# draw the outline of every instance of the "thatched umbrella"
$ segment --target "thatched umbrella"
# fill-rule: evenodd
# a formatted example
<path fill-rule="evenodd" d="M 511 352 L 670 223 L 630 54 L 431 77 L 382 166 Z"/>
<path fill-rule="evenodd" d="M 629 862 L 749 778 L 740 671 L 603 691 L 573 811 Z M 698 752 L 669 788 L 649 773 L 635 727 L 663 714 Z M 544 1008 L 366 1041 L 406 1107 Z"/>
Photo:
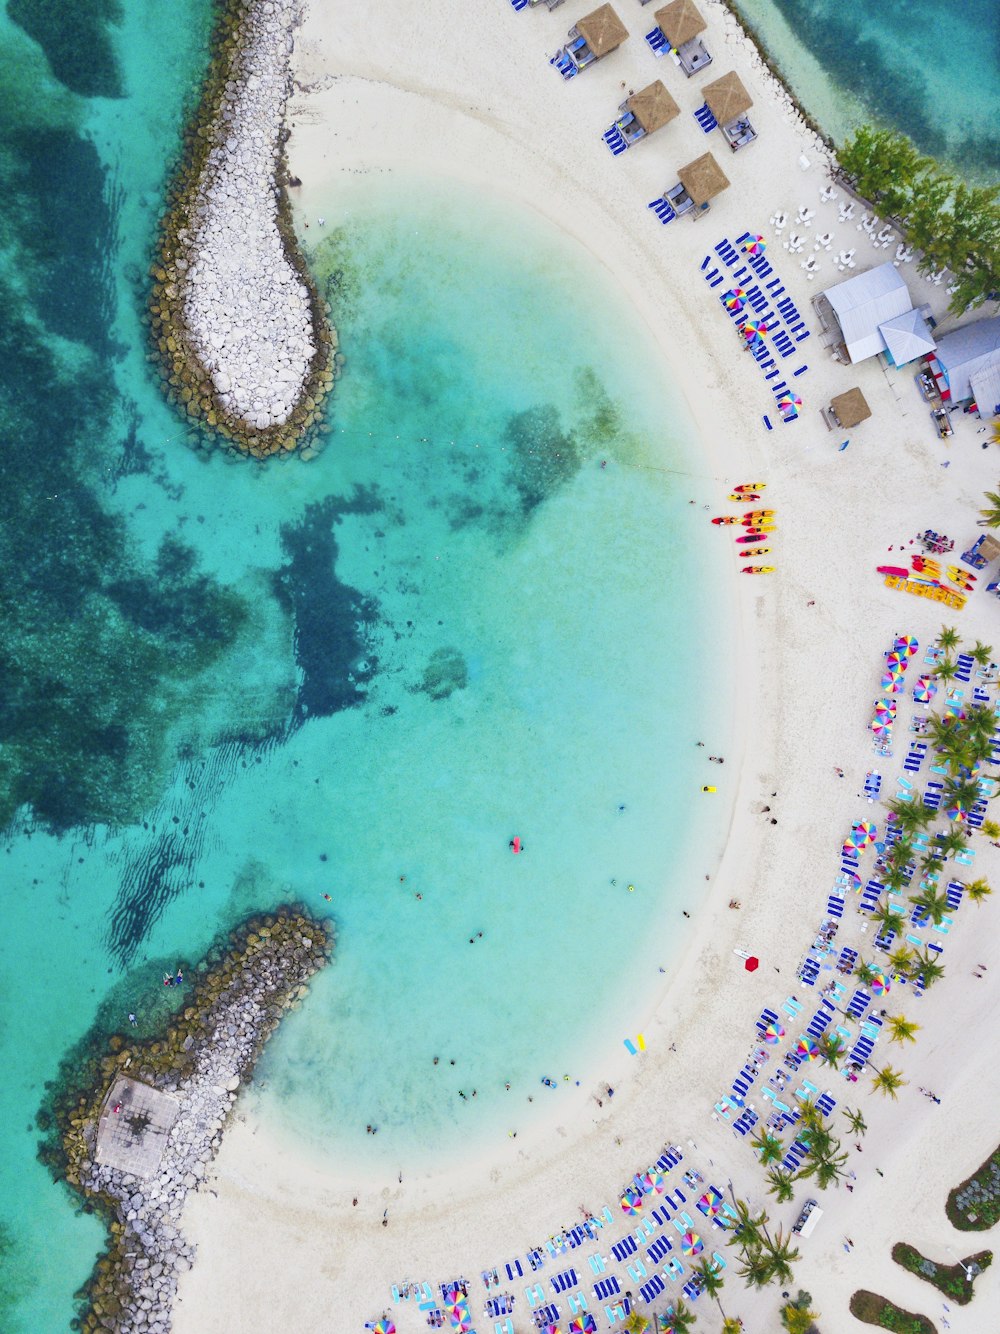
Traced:
<path fill-rule="evenodd" d="M 691 0 L 672 0 L 672 2 L 656 12 L 654 16 L 657 24 L 672 47 L 679 48 L 699 35 L 707 26 L 699 11 Z"/>
<path fill-rule="evenodd" d="M 718 123 L 723 126 L 728 125 L 748 110 L 752 104 L 752 99 L 736 72 L 730 72 L 704 87 L 703 92 L 705 102 Z"/>
<path fill-rule="evenodd" d="M 730 183 L 711 153 L 707 153 L 680 169 L 678 174 L 680 182 L 696 206 L 700 207 L 727 188 Z"/>
<path fill-rule="evenodd" d="M 614 50 L 625 41 L 629 34 L 611 4 L 604 4 L 590 14 L 578 21 L 576 25 L 578 31 L 595 57 L 599 58 Z"/>
<path fill-rule="evenodd" d="M 996 538 L 990 535 L 985 535 L 981 540 L 981 544 L 979 548 L 979 553 L 988 563 L 1000 556 L 1000 541 Z"/>
<path fill-rule="evenodd" d="M 861 390 L 855 387 L 833 398 L 830 405 L 831 410 L 842 428 L 848 429 L 871 417 L 872 413 Z"/>
<path fill-rule="evenodd" d="M 681 114 L 680 109 L 661 81 L 659 79 L 628 98 L 625 104 L 648 135 Z"/>

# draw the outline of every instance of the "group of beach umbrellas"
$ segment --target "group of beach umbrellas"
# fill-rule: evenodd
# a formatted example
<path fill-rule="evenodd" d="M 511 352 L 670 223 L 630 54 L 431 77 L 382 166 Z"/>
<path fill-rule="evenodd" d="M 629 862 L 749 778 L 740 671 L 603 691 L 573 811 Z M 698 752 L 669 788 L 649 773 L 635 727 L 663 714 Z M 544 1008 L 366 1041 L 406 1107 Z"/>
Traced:
<path fill-rule="evenodd" d="M 919 646 L 916 638 L 911 635 L 902 635 L 896 637 L 891 648 L 886 654 L 886 666 L 879 687 L 885 692 L 896 694 L 904 689 L 903 679 L 911 658 Z"/>
<path fill-rule="evenodd" d="M 852 823 L 851 830 L 843 845 L 843 852 L 847 854 L 863 850 L 875 842 L 877 835 L 877 828 L 875 824 L 866 820 L 858 820 Z"/>
<path fill-rule="evenodd" d="M 621 1207 L 624 1212 L 631 1214 L 639 1213 L 643 1205 L 643 1197 L 652 1193 L 661 1194 L 665 1191 L 665 1179 L 662 1173 L 655 1171 L 649 1171 L 635 1178 L 636 1184 L 625 1191 L 620 1200 Z"/>
<path fill-rule="evenodd" d="M 897 707 L 895 699 L 881 698 L 875 702 L 873 719 L 870 725 L 871 730 L 876 739 L 891 740 L 891 730 L 896 717 Z"/>

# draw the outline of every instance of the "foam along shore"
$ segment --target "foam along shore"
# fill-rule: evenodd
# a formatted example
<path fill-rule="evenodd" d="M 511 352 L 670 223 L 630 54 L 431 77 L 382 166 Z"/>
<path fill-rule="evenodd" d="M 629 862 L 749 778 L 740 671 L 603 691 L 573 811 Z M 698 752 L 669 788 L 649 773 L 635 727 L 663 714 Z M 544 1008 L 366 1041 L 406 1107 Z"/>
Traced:
<path fill-rule="evenodd" d="M 886 588 L 874 569 L 925 527 L 969 536 L 982 492 L 996 486 L 995 458 L 965 419 L 942 445 L 909 375 L 871 362 L 845 369 L 822 346 L 809 298 L 838 277 L 828 257 L 815 284 L 766 225 L 771 214 L 807 203 L 835 231 L 838 205 L 821 203 L 829 157 L 725 7 L 698 0 L 714 64 L 690 80 L 642 41 L 655 7 L 617 1 L 630 35 L 622 47 L 566 83 L 547 63 L 594 0 L 514 11 L 506 0 L 480 5 L 470 25 L 468 0 L 395 0 L 351 6 L 312 0 L 296 40 L 290 167 L 301 180 L 296 219 L 316 239 L 318 216 L 336 219 L 338 191 L 357 174 L 399 178 L 402 205 L 421 173 L 446 175 L 524 203 L 579 240 L 610 271 L 646 322 L 671 382 L 683 390 L 703 448 L 703 466 L 677 483 L 706 513 L 706 530 L 732 546 L 740 610 L 731 627 L 740 729 L 721 769 L 705 764 L 721 820 L 730 820 L 726 855 L 710 881 L 692 887 L 685 957 L 666 977 L 655 1013 L 635 1015 L 647 1051 L 601 1053 L 591 1096 L 536 1131 L 525 1125 L 526 1103 L 511 1101 L 510 1137 L 471 1157 L 456 1141 L 454 1169 L 431 1175 L 388 1161 L 381 1172 L 303 1155 L 256 1120 L 234 1126 L 213 1166 L 213 1194 L 191 1196 L 184 1228 L 199 1241 L 199 1260 L 181 1282 L 177 1334 L 219 1334 L 230 1329 L 361 1329 L 387 1307 L 401 1334 L 427 1328 L 415 1301 L 392 1304 L 391 1284 L 467 1275 L 484 1297 L 478 1276 L 604 1204 L 671 1139 L 719 1186 L 733 1185 L 788 1228 L 812 1187 L 802 1182 L 791 1205 L 774 1205 L 752 1149 L 711 1111 L 746 1057 L 760 1010 L 801 988 L 794 974 L 838 869 L 836 852 L 852 820 L 870 809 L 857 798 L 873 758 L 867 726 L 881 655 L 896 630 L 912 631 L 926 645 L 941 631 L 940 607 Z M 928 1255 L 965 1244 L 942 1223 L 945 1195 L 995 1148 L 1000 1064 L 982 1061 L 982 1018 L 1000 999 L 1000 963 L 972 922 L 948 936 L 948 977 L 921 1002 L 919 1043 L 891 1058 L 909 1081 L 896 1104 L 832 1076 L 839 1102 L 862 1106 L 868 1126 L 853 1191 L 826 1191 L 823 1224 L 804 1245 L 795 1283 L 813 1293 L 824 1331 L 846 1329 L 848 1296 L 859 1285 L 883 1292 L 909 1309 L 929 1309 L 926 1287 L 891 1263 L 887 1239 L 905 1238 Z M 775 403 L 758 366 L 740 344 L 701 263 L 719 241 L 748 230 L 767 234 L 768 254 L 813 333 L 789 365 L 804 406 L 796 421 L 768 432 L 760 419 Z M 779 516 L 774 577 L 743 579 L 732 539 L 708 524 L 736 483 L 762 477 Z M 704 84 L 732 68 L 752 95 L 757 142 L 735 154 L 694 119 Z M 697 222 L 683 216 L 664 228 L 647 207 L 709 146 L 733 183 Z M 683 114 L 618 157 L 600 139 L 625 97 L 660 76 Z M 777 1291 L 747 1292 L 730 1261 L 723 1304 L 756 1332 L 780 1329 Z M 819 409 L 857 385 L 873 411 L 841 453 Z M 995 603 L 979 591 L 960 614 L 962 639 L 995 642 Z M 968 1330 L 1000 1327 L 1000 1290 L 983 1283 Z M 907 269 L 911 293 L 942 316 L 947 295 Z M 514 1284 L 516 1329 L 529 1328 L 524 1291 L 532 1275 Z M 995 882 L 995 850 L 980 844 L 978 865 Z M 736 947 L 761 955 L 760 969 L 746 973 Z M 940 1112 L 916 1091 L 932 1086 L 947 1100 Z M 991 965 L 974 990 L 965 979 L 980 959 Z M 718 1328 L 701 1299 L 698 1328 Z M 476 1329 L 493 1328 L 477 1304 Z"/>
<path fill-rule="evenodd" d="M 333 941 L 332 927 L 290 908 L 246 923 L 188 977 L 186 1005 L 155 1038 L 132 1043 L 116 1035 L 92 1067 L 90 1087 L 68 1091 L 54 1109 L 53 1122 L 62 1142 L 48 1157 L 61 1176 L 108 1220 L 111 1240 L 86 1289 L 79 1329 L 164 1334 L 169 1328 L 178 1275 L 190 1267 L 194 1252 L 181 1233 L 180 1222 L 188 1192 L 199 1186 L 217 1149 L 240 1088 L 284 1013 L 304 999 L 309 978 L 328 961 Z"/>
<path fill-rule="evenodd" d="M 316 422 L 318 402 L 331 386 L 335 342 L 298 251 L 284 196 L 282 143 L 297 6 L 294 0 L 231 0 L 217 25 L 213 61 L 172 207 L 164 220 L 151 309 L 159 348 L 186 411 L 225 431 L 244 452 L 266 455 L 293 448 L 304 431 Z"/>

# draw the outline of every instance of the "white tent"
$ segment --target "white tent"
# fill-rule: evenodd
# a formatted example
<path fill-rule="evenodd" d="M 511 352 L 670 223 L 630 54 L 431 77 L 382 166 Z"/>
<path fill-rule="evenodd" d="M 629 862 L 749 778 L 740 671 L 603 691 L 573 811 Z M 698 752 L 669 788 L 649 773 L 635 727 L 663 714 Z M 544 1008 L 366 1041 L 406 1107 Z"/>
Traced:
<path fill-rule="evenodd" d="M 900 367 L 935 350 L 936 343 L 923 315 L 912 309 L 881 323 L 878 327 L 895 367 Z"/>
<path fill-rule="evenodd" d="M 944 336 L 938 344 L 936 356 L 946 376 L 952 402 L 957 404 L 972 398 L 975 392 L 971 384 L 972 377 L 984 375 L 991 363 L 1000 360 L 1000 316 L 973 322 Z M 988 412 L 995 405 L 987 387 L 985 403 L 975 397 L 981 408 Z"/>
<path fill-rule="evenodd" d="M 880 331 L 880 325 L 912 310 L 912 302 L 905 281 L 892 263 L 888 262 L 873 269 L 850 278 L 826 290 L 823 294 L 837 317 L 850 360 L 855 363 L 879 354 L 885 349 L 886 343 Z"/>

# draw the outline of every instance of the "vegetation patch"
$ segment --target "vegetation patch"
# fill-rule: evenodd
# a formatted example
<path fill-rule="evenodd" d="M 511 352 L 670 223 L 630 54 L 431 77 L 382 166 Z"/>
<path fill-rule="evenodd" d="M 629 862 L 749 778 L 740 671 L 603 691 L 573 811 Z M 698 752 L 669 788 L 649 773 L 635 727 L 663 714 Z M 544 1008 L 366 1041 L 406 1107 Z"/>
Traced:
<path fill-rule="evenodd" d="M 937 1327 L 925 1316 L 904 1311 L 886 1298 L 861 1288 L 852 1295 L 849 1307 L 851 1314 L 864 1323 L 900 1334 L 937 1334 Z"/>
<path fill-rule="evenodd" d="M 964 1231 L 984 1231 L 993 1227 L 1000 1219 L 1000 1146 L 997 1148 L 975 1173 L 950 1192 L 946 1204 L 946 1212 L 949 1220 L 956 1229 Z"/>
<path fill-rule="evenodd" d="M 976 1275 L 984 1271 L 992 1262 L 992 1252 L 987 1250 L 967 1257 L 959 1263 L 948 1265 L 939 1264 L 925 1257 L 915 1248 L 906 1243 L 896 1243 L 892 1250 L 892 1257 L 897 1264 L 930 1283 L 958 1304 L 968 1304 L 974 1295 L 973 1284 Z"/>

